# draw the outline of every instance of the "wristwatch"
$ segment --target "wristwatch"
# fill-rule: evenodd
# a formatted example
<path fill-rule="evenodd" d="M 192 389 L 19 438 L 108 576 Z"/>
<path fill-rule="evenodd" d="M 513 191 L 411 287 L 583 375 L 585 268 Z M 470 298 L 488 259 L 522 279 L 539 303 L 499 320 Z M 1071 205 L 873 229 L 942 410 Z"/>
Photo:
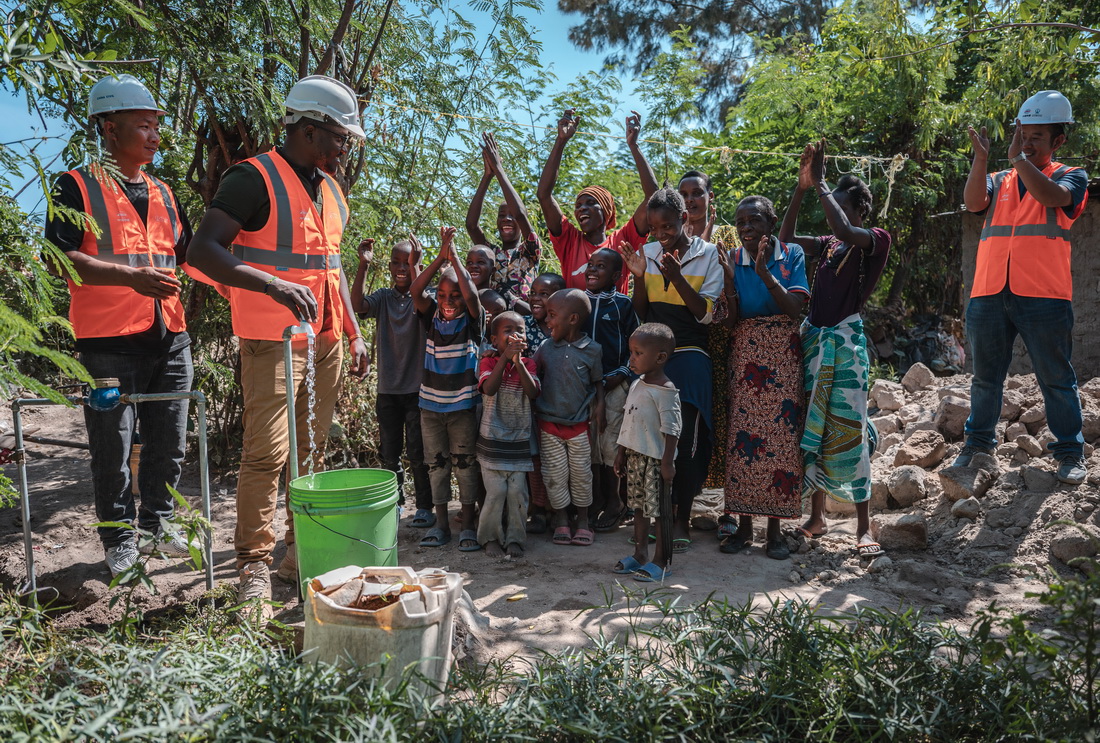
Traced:
<path fill-rule="evenodd" d="M 1009 158 L 1010 165 L 1027 159 L 1026 153 L 1020 152 L 1016 156 Z"/>

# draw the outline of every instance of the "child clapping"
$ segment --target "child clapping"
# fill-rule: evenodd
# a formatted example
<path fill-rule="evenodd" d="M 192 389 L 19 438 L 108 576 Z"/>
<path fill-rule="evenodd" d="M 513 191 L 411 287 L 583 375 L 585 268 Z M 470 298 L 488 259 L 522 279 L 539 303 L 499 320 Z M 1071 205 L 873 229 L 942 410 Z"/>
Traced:
<path fill-rule="evenodd" d="M 533 470 L 530 442 L 532 424 L 531 401 L 538 397 L 541 390 L 533 360 L 521 356 L 526 344 L 523 318 L 514 312 L 506 311 L 493 318 L 490 336 L 495 353 L 481 359 L 479 366 L 479 389 L 483 396 L 483 408 L 477 448 L 486 495 L 479 522 L 478 540 L 490 557 L 499 557 L 506 552 L 512 558 L 523 557 L 528 496 L 526 473 Z M 507 527 L 502 524 L 506 511 Z"/>

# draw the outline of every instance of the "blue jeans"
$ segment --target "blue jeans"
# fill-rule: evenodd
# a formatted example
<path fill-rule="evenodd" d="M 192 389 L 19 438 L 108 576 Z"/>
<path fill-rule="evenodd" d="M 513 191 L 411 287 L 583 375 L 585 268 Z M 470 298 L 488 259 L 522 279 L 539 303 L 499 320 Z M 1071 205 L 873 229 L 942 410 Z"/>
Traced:
<path fill-rule="evenodd" d="M 92 483 L 97 520 L 129 523 L 151 532 L 159 531 L 161 518 L 170 518 L 174 511 L 174 501 L 167 488 L 178 486 L 185 452 L 185 437 L 189 399 L 116 406 L 112 411 L 98 412 L 86 406 L 84 412 L 91 456 Z M 118 377 L 121 393 L 190 392 L 193 376 L 190 346 L 177 351 L 163 355 L 143 355 L 100 353 L 80 353 L 80 359 L 93 378 Z M 141 496 L 140 511 L 136 506 L 133 494 L 129 458 L 135 430 L 139 429 L 142 443 L 138 483 Z M 98 534 L 105 548 L 117 546 L 131 537 L 132 531 L 119 527 L 98 527 Z"/>
<path fill-rule="evenodd" d="M 1078 458 L 1083 455 L 1082 415 L 1075 374 L 1071 362 L 1074 317 L 1071 302 L 1067 300 L 1016 296 L 1006 289 L 1001 294 L 971 298 L 966 311 L 966 331 L 971 350 L 974 372 L 971 390 L 971 412 L 965 427 L 967 444 L 990 450 L 996 446 L 995 429 L 1002 408 L 1003 386 L 1011 360 L 1013 344 L 1018 333 L 1025 343 L 1045 402 L 1047 424 L 1056 441 L 1050 447 L 1056 459 L 1072 456 Z"/>

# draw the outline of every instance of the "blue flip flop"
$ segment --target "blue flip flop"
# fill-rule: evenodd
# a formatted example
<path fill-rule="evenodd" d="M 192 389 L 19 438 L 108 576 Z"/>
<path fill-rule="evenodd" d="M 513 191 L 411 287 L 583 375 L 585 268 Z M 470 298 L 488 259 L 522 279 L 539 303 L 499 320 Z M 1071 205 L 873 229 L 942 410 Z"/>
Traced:
<path fill-rule="evenodd" d="M 479 551 L 481 546 L 477 538 L 477 531 L 468 529 L 461 532 L 459 538 L 459 551 L 468 552 Z M 463 543 L 472 542 L 472 545 L 465 544 Z"/>
<path fill-rule="evenodd" d="M 612 571 L 614 574 L 625 575 L 633 574 L 634 573 L 643 567 L 641 563 L 635 559 L 633 555 L 624 558 L 618 562 L 616 566 Z"/>
<path fill-rule="evenodd" d="M 663 582 L 672 572 L 670 568 L 662 569 L 654 563 L 650 562 L 638 569 L 633 576 L 635 580 L 641 582 Z"/>
<path fill-rule="evenodd" d="M 451 537 L 450 533 L 445 531 L 442 528 L 436 527 L 430 529 L 419 543 L 420 547 L 442 547 L 451 541 Z"/>
<path fill-rule="evenodd" d="M 436 525 L 436 515 L 429 509 L 417 509 L 410 523 L 413 528 L 430 528 Z"/>

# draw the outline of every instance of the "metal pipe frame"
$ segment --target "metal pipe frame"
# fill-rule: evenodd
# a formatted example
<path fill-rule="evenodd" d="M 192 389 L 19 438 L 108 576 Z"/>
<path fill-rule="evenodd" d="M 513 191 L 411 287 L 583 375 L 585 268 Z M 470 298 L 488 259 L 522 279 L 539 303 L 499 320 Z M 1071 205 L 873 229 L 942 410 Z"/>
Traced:
<path fill-rule="evenodd" d="M 121 395 L 119 404 L 127 404 L 184 399 L 195 401 L 199 432 L 198 455 L 199 459 L 202 512 L 209 525 L 204 530 L 204 555 L 206 587 L 211 591 L 214 586 L 212 559 L 212 530 L 207 437 L 206 399 L 201 391 L 195 390 L 189 392 L 144 394 L 138 393 Z M 26 468 L 26 451 L 22 428 L 21 411 L 22 407 L 64 404 L 54 400 L 42 398 L 22 398 L 12 401 L 14 435 L 16 440 L 13 457 L 17 464 L 19 473 L 19 488 L 28 583 L 26 587 L 33 599 L 37 602 L 37 583 L 35 569 L 31 524 L 29 486 Z M 86 396 L 66 396 L 64 400 L 77 405 L 86 405 L 88 400 Z"/>

